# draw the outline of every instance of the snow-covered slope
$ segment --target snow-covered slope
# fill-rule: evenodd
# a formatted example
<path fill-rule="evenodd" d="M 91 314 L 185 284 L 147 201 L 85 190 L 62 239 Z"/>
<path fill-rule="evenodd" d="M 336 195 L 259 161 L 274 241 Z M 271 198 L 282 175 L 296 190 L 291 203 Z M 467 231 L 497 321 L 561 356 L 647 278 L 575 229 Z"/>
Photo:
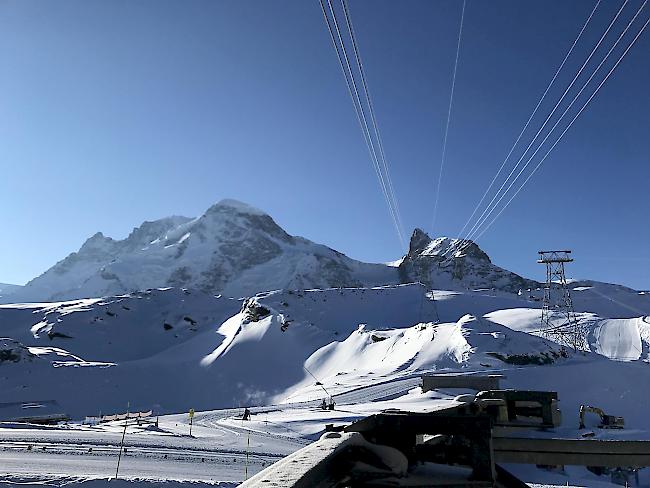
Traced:
<path fill-rule="evenodd" d="M 565 361 L 557 355 L 557 346 L 523 332 L 539 328 L 539 303 L 492 292 L 434 292 L 435 304 L 422 284 L 367 288 L 334 288 L 322 290 L 293 290 L 262 293 L 250 299 L 230 299 L 195 290 L 174 288 L 149 290 L 120 296 L 53 303 L 0 305 L 0 337 L 6 338 L 0 346 L 0 385 L 5 401 L 57 400 L 71 415 L 93 414 L 99 405 L 106 412 L 122 410 L 128 401 L 135 408 L 172 412 L 195 408 L 211 408 L 264 403 L 274 400 L 314 399 L 322 392 L 315 384 L 315 376 L 332 392 L 371 382 L 412 375 L 424 370 L 493 370 L 512 367 L 507 361 L 510 356 L 521 355 L 525 362 Z M 580 317 L 591 327 L 590 342 L 593 352 L 619 360 L 648 360 L 650 332 L 643 318 L 623 321 L 584 312 Z M 638 347 L 643 353 L 629 354 Z"/>
<path fill-rule="evenodd" d="M 13 293 L 14 293 L 18 291 L 23 287 L 20 285 L 16 285 L 4 283 L 0 283 L 0 298 L 1 300 L 3 296 L 7 297 Z"/>
<path fill-rule="evenodd" d="M 604 317 L 625 318 L 631 318 L 650 314 L 650 293 L 636 290 L 620 285 L 588 280 L 570 282 L 571 295 L 574 306 L 577 312 L 590 311 Z"/>
<path fill-rule="evenodd" d="M 310 356 L 304 365 L 311 374 L 294 387 L 291 392 L 284 400 L 292 401 L 310 399 L 320 394 L 318 385 L 314 385 L 313 377 L 327 386 L 329 392 L 334 394 L 363 386 L 374 378 L 385 380 L 402 375 L 409 375 L 430 371 L 488 371 L 492 368 L 503 368 L 509 362 L 529 362 L 533 364 L 549 364 L 564 360 L 569 356 L 558 345 L 540 338 L 505 327 L 471 315 L 466 315 L 454 323 L 421 323 L 407 328 L 369 329 L 363 325 L 342 341 L 333 342 L 319 349 Z"/>
<path fill-rule="evenodd" d="M 303 362 L 317 349 L 339 338 L 347 337 L 362 321 L 377 327 L 400 327 L 414 325 L 432 315 L 423 288 L 419 284 L 371 289 L 340 289 L 275 292 L 244 301 L 213 296 L 199 291 L 178 289 L 158 289 L 102 299 L 77 300 L 68 302 L 0 306 L 0 337 L 9 337 L 5 350 L 28 350 L 41 361 L 18 362 L 0 361 L 0 383 L 5 401 L 56 399 L 70 414 L 81 415 L 95 411 L 99 404 L 104 411 L 121 410 L 128 400 L 136 408 L 181 411 L 190 407 L 205 408 L 264 402 L 304 379 Z M 71 364 L 61 364 L 66 353 Z M 79 396 L 78 391 L 88 391 L 89 395 Z M 1 356 L 13 357 L 13 353 L 7 352 Z"/>
<path fill-rule="evenodd" d="M 166 349 L 194 338 L 207 331 L 211 331 L 240 308 L 240 301 L 224 298 L 218 298 L 200 291 L 170 288 L 152 290 L 102 299 L 85 299 L 66 302 L 16 305 L 0 305 L 0 334 L 5 335 L 31 346 L 54 346 L 69 350 L 83 357 L 91 357 L 96 361 L 122 362 L 148 358 Z"/>
<path fill-rule="evenodd" d="M 577 314 L 578 321 L 587 329 L 587 340 L 590 350 L 611 359 L 622 361 L 634 361 L 639 360 L 650 362 L 650 316 L 645 316 L 630 318 L 604 318 L 595 314 L 582 312 Z M 486 314 L 485 318 L 495 323 L 504 325 L 514 330 L 529 332 L 537 331 L 540 326 L 540 310 L 529 308 L 499 310 Z"/>
<path fill-rule="evenodd" d="M 86 241 L 81 248 L 29 283 L 17 293 L 12 294 L 11 301 L 51 301 L 112 295 L 165 286 L 187 287 L 232 296 L 249 296 L 261 291 L 284 288 L 304 288 L 397 283 L 396 270 L 384 265 L 366 264 L 351 259 L 325 246 L 287 234 L 268 214 L 235 200 L 223 200 L 210 208 L 199 218 L 171 217 L 142 224 L 125 239 L 117 241 L 98 233 Z"/>

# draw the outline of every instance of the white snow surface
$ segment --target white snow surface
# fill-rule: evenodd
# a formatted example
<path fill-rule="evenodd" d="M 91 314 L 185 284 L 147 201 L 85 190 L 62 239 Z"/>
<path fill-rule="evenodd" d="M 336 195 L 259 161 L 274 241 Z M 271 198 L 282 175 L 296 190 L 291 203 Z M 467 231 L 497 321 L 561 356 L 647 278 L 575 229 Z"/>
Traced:
<path fill-rule="evenodd" d="M 128 452 L 123 459 L 124 477 L 131 480 L 215 483 L 233 486 L 244 479 L 246 450 L 249 454 L 249 476 L 319 437 L 327 423 L 348 423 L 387 408 L 425 411 L 452 404 L 459 391 L 422 392 L 417 388 L 422 372 L 503 373 L 503 387 L 558 391 L 565 424 L 551 435 L 577 437 L 576 418 L 580 403 L 598 405 L 608 413 L 625 416 L 627 429 L 596 434 L 616 438 L 650 438 L 650 422 L 640 406 L 650 404 L 649 317 L 619 317 L 644 303 L 627 301 L 625 290 L 618 290 L 615 301 L 578 296 L 575 302 L 594 305 L 602 313 L 580 312 L 578 317 L 589 329 L 590 353 L 561 356 L 559 346 L 529 333 L 539 328 L 540 302 L 497 291 L 428 291 L 418 284 L 375 287 L 272 291 L 245 300 L 228 298 L 196 290 L 169 287 L 110 297 L 49 303 L 0 305 L 0 389 L 4 403 L 54 400 L 78 422 L 88 415 L 122 413 L 129 401 L 132 410 L 162 413 L 158 427 L 133 425 L 127 429 Z M 93 487 L 112 475 L 123 424 L 116 422 L 92 427 L 77 424 L 51 428 L 27 427 L 9 423 L 1 425 L 0 481 L 65 484 L 72 477 Z M 562 478 L 579 486 L 589 486 L 590 474 L 580 471 Z M 542 360 L 549 364 L 517 366 L 504 360 L 516 356 Z M 323 411 L 316 406 L 327 395 L 333 395 L 338 407 L 333 411 Z M 243 405 L 256 405 L 251 422 L 240 421 Z M 529 481 L 548 482 L 545 472 L 534 470 L 527 474 Z M 191 438 L 186 413 L 191 408 L 197 409 Z"/>
<path fill-rule="evenodd" d="M 576 437 L 576 414 L 581 403 L 600 406 L 608 413 L 625 416 L 627 430 L 596 433 L 598 437 L 650 439 L 650 422 L 640 406 L 650 404 L 650 294 L 600 282 L 571 280 L 571 290 L 578 320 L 587 328 L 589 352 L 564 354 L 559 345 L 539 337 L 542 290 L 538 284 L 497 267 L 474 243 L 454 262 L 445 262 L 441 255 L 454 241 L 447 238 L 432 239 L 416 230 L 407 256 L 390 264 L 372 264 L 357 262 L 327 247 L 287 234 L 265 213 L 240 202 L 225 199 L 197 218 L 174 217 L 145 223 L 121 242 L 96 234 L 82 248 L 27 285 L 11 292 L 11 300 L 24 302 L 0 305 L 0 422 L 5 402 L 55 402 L 74 419 L 69 426 L 41 427 L 0 423 L 0 484 L 30 484 L 104 486 L 114 473 L 116 449 L 124 425 L 118 422 L 83 427 L 79 421 L 88 415 L 123 413 L 127 407 L 160 415 L 158 427 L 129 425 L 121 486 L 164 483 L 170 488 L 183 484 L 235 486 L 242 480 L 321 436 L 326 423 L 348 423 L 388 408 L 423 412 L 453 404 L 458 390 L 423 393 L 418 388 L 421 373 L 434 371 L 466 374 L 503 373 L 503 387 L 559 391 L 564 425 L 549 435 Z M 560 477 L 532 468 L 521 475 L 542 485 L 610 486 L 606 479 L 575 469 Z M 330 394 L 338 403 L 334 411 L 322 411 L 317 405 Z M 241 421 L 242 407 L 254 405 L 252 421 Z M 197 411 L 190 438 L 186 412 L 192 407 Z M 398 284 L 420 280 L 428 284 Z"/>
<path fill-rule="evenodd" d="M 539 328 L 539 304 L 504 293 L 435 291 L 433 297 L 420 284 L 365 288 L 340 288 L 266 292 L 244 301 L 192 290 L 173 288 L 157 289 L 113 297 L 52 303 L 0 305 L 0 337 L 7 337 L 1 346 L 9 356 L 21 359 L 0 362 L 0 383 L 5 401 L 57 400 L 65 411 L 76 417 L 95 413 L 99 404 L 104 412 L 119 411 L 128 402 L 142 412 L 152 408 L 161 413 L 188 409 L 190 397 L 194 408 L 217 408 L 243 404 L 256 404 L 318 399 L 323 392 L 314 377 L 334 392 L 362 386 L 371 381 L 384 381 L 416 375 L 422 371 L 483 370 L 505 366 L 492 352 L 504 356 L 526 354 L 557 353 L 558 346 L 528 333 Z M 650 331 L 647 316 L 621 320 L 583 312 L 578 316 L 588 326 L 590 347 L 595 355 L 623 361 L 648 361 Z M 74 393 L 81 389 L 94 393 L 83 397 Z M 174 384 L 175 395 L 168 394 L 169 385 Z"/>

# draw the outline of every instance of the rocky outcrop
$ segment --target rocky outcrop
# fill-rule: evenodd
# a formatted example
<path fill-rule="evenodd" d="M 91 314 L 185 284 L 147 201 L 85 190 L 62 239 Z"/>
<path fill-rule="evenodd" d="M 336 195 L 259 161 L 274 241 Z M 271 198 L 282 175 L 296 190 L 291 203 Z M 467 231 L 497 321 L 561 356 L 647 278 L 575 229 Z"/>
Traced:
<path fill-rule="evenodd" d="M 491 288 L 514 293 L 522 289 L 539 287 L 539 283 L 524 278 L 516 274 L 494 265 L 487 254 L 475 243 L 471 241 L 458 242 L 458 240 L 444 237 L 432 239 L 421 229 L 415 229 L 411 238 L 408 254 L 403 259 L 398 269 L 401 282 L 406 283 L 416 281 L 421 282 L 430 288 L 453 289 Z"/>

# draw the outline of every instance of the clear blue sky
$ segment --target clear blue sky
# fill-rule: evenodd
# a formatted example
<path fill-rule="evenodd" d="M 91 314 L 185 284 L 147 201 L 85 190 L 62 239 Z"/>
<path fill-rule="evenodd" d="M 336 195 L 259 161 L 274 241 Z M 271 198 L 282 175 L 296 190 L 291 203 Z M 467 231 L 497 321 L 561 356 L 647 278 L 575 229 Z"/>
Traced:
<path fill-rule="evenodd" d="M 4 216 L 0 238 L 0 282 L 24 283 L 75 250 L 96 230 L 120 239 L 143 221 L 174 214 L 196 216 L 222 197 L 237 198 L 268 211 L 287 231 L 324 243 L 360 260 L 377 261 L 395 260 L 402 253 L 391 224 L 316 0 L 264 1 L 63 0 L 55 2 L 8 0 L 0 2 L 0 205 Z M 539 248 L 573 248 L 572 275 L 650 288 L 650 131 L 650 28 L 523 192 L 479 242 L 497 264 L 540 280 L 544 271 L 535 262 Z M 457 235 L 500 164 L 593 6 L 595 1 L 468 0 L 436 234 Z M 459 0 L 416 1 L 350 0 L 351 11 L 407 232 L 417 225 L 429 230 L 440 157 L 461 4 Z M 622 2 L 604 0 L 559 85 L 565 86 Z M 628 20 L 642 1 L 631 0 L 624 16 Z"/>

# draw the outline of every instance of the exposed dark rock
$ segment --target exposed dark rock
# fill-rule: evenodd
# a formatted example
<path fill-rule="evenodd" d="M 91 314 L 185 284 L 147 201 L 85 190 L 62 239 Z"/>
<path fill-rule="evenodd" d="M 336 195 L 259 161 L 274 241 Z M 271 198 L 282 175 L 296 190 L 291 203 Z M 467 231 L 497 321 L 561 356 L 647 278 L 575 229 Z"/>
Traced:
<path fill-rule="evenodd" d="M 540 286 L 537 282 L 523 278 L 516 274 L 493 265 L 487 254 L 483 251 L 473 241 L 463 241 L 459 246 L 454 239 L 443 238 L 432 240 L 422 229 L 415 229 L 411 239 L 408 253 L 402 261 L 398 269 L 400 281 L 406 283 L 419 281 L 429 288 L 434 288 L 441 283 L 445 284 L 450 281 L 455 282 L 463 288 L 480 287 L 495 289 L 515 293 L 520 289 Z M 460 251 L 448 251 L 451 245 L 456 245 Z"/>
<path fill-rule="evenodd" d="M 270 315 L 271 311 L 267 308 L 258 303 L 253 297 L 244 301 L 242 308 L 242 311 L 244 315 L 244 322 L 256 322 Z"/>

